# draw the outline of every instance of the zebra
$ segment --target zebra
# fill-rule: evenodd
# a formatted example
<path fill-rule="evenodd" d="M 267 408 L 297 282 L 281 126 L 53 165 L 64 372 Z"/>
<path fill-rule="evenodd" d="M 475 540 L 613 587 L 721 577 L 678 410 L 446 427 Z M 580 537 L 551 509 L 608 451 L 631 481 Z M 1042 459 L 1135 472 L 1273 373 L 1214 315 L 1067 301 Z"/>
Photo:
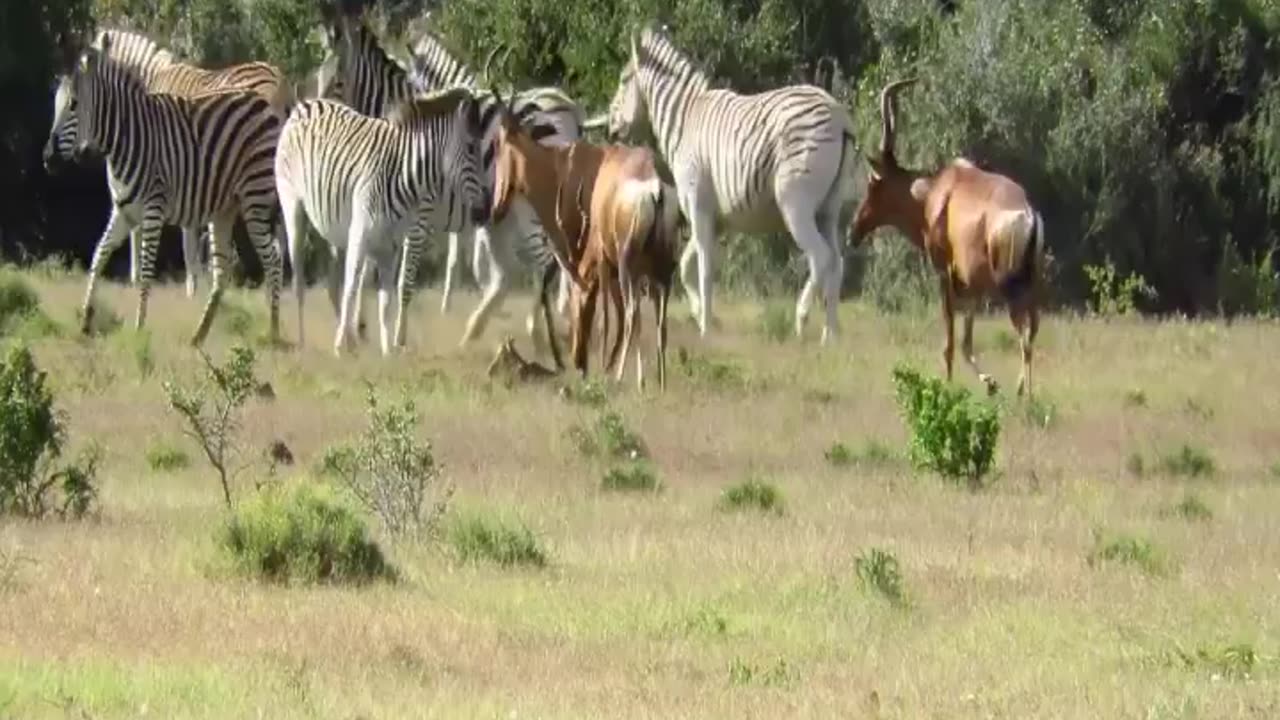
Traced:
<path fill-rule="evenodd" d="M 79 118 L 77 153 L 92 145 L 105 154 L 113 202 L 112 213 L 92 259 L 82 313 L 82 333 L 90 332 L 95 284 L 108 256 L 135 227 L 141 227 L 139 298 L 135 327 L 143 328 L 160 229 L 167 222 L 192 232 L 201 225 L 211 224 L 210 247 L 212 278 L 209 296 L 191 343 L 199 346 L 205 338 L 222 295 L 222 266 L 236 216 L 241 215 L 263 265 L 270 312 L 270 337 L 279 340 L 279 291 L 282 270 L 279 249 L 270 232 L 277 204 L 270 171 L 282 120 L 270 103 L 258 94 L 236 89 L 188 96 L 148 92 L 146 81 L 133 65 L 114 59 L 112 36 L 106 35 L 83 52 L 70 73 L 61 77 L 54 101 L 54 121 L 44 151 L 45 165 L 51 164 L 65 119 L 73 110 Z"/>
<path fill-rule="evenodd" d="M 438 41 L 428 35 L 420 41 L 416 50 L 410 50 L 411 66 L 408 70 L 389 57 L 363 19 L 344 15 L 328 16 L 329 53 L 322 65 L 322 73 L 332 73 L 320 80 L 321 91 L 331 91 L 335 83 L 340 83 L 346 102 L 362 114 L 378 116 L 385 112 L 386 103 L 418 91 L 454 86 L 477 87 L 474 75 L 449 55 Z M 552 253 L 549 240 L 534 219 L 531 209 L 522 201 L 515 205 L 514 217 L 495 226 L 502 241 L 495 244 L 489 228 L 475 227 L 474 251 L 477 257 L 489 260 L 485 292 L 480 304 L 469 319 L 461 343 L 465 344 L 478 335 L 508 288 L 507 276 L 521 250 L 541 263 Z M 493 139 L 496 133 L 499 108 L 491 92 L 476 89 L 485 129 L 484 172 L 489 189 L 493 184 Z M 571 105 L 571 101 L 553 88 L 537 92 L 526 92 L 528 98 L 516 108 L 521 117 L 535 124 L 544 111 L 539 101 L 554 109 L 553 92 L 561 95 L 560 106 Z M 417 266 L 407 258 L 421 254 L 420 244 L 408 243 L 405 248 L 406 263 Z M 527 328 L 535 338 L 538 319 L 535 307 L 530 310 Z M 556 126 L 553 121 L 533 130 L 541 138 Z M 456 265 L 457 239 L 450 237 L 450 253 Z M 555 268 L 546 268 L 543 275 L 544 288 Z M 579 126 L 586 118 L 578 108 L 576 122 Z M 453 270 L 450 266 L 446 272 L 446 282 L 450 284 Z M 513 233 L 518 237 L 514 246 L 508 239 Z M 447 310 L 447 295 L 441 310 Z"/>
<path fill-rule="evenodd" d="M 338 356 L 351 341 L 353 304 L 359 277 L 368 255 L 377 263 L 382 355 L 390 354 L 389 297 L 396 273 L 397 241 L 407 233 L 407 243 L 421 243 L 429 227 L 453 230 L 487 221 L 491 202 L 480 173 L 479 144 L 481 125 L 474 96 L 466 88 L 455 88 L 399 103 L 383 118 L 368 117 L 341 103 L 321 98 L 300 103 L 284 124 L 275 163 L 275 178 L 293 266 L 299 268 L 301 231 L 306 218 L 336 251 L 345 245 L 344 279 L 334 350 Z M 413 265 L 407 259 L 400 267 L 400 294 L 394 344 L 402 346 L 408 296 L 403 290 Z M 299 317 L 299 340 L 302 344 L 303 281 L 300 271 L 292 275 Z"/>
<path fill-rule="evenodd" d="M 136 68 L 150 91 L 186 95 L 230 89 L 241 89 L 259 94 L 273 104 L 282 121 L 295 99 L 292 91 L 277 68 L 264 62 L 251 62 L 216 70 L 208 70 L 175 60 L 170 52 L 160 47 L 146 36 L 127 31 L 109 29 L 99 32 L 92 45 L 100 49 L 104 38 L 110 38 L 112 58 Z M 199 276 L 203 273 L 200 236 L 196 231 L 182 231 L 187 297 L 193 297 L 197 289 Z M 55 159 L 71 157 L 78 142 L 78 120 L 73 104 L 64 119 L 56 144 Z M 138 281 L 140 228 L 135 228 L 130 237 L 130 282 L 136 285 Z M 108 185 L 114 183 L 108 167 Z"/>
<path fill-rule="evenodd" d="M 711 308 L 711 270 L 716 232 L 729 229 L 747 232 L 788 231 L 809 259 L 809 275 L 796 303 L 795 332 L 801 335 L 815 288 L 821 287 L 826 313 L 822 344 L 838 332 L 838 303 L 844 265 L 837 228 L 848 225 L 855 193 L 852 122 L 848 111 L 826 91 L 811 85 L 792 85 L 753 95 L 712 88 L 710 78 L 671 41 L 667 29 L 650 22 L 631 37 L 631 52 L 606 116 L 591 119 L 587 127 L 607 126 L 611 140 L 650 129 L 673 175 L 682 212 L 689 223 L 692 237 L 681 257 L 681 278 L 702 337 L 707 334 Z M 696 292 L 691 277 L 693 253 L 699 260 Z"/>

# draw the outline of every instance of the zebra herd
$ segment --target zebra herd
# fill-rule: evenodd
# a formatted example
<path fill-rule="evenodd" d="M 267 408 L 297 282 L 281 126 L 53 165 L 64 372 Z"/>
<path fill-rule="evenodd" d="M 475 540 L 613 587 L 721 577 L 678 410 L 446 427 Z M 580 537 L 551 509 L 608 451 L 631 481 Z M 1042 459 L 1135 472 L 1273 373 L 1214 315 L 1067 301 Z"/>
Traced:
<path fill-rule="evenodd" d="M 446 311 L 462 239 L 472 238 L 472 270 L 485 288 L 461 341 L 476 338 L 508 290 L 519 257 L 536 266 L 545 286 L 559 271 L 561 312 L 571 290 L 564 264 L 523 200 L 503 217 L 488 217 L 495 178 L 495 135 L 500 113 L 511 111 L 536 141 L 556 145 L 579 141 L 588 127 L 605 128 L 611 142 L 650 132 L 671 171 L 691 236 L 680 260 L 680 276 L 703 336 L 709 329 L 715 238 L 721 231 L 788 231 L 808 257 L 810 275 L 797 301 L 796 332 L 800 334 L 815 291 L 820 292 L 827 310 L 823 343 L 837 332 L 836 308 L 843 269 L 839 228 L 847 227 L 855 197 L 850 112 L 824 90 L 804 84 L 750 96 L 712 87 L 711 79 L 653 23 L 632 36 L 631 52 L 607 114 L 589 121 L 581 106 L 556 87 L 526 89 L 503 101 L 487 87 L 491 52 L 480 79 L 429 33 L 417 43 L 406 66 L 390 56 L 361 17 L 335 14 L 326 18 L 328 53 L 320 68 L 315 99 L 298 100 L 276 69 L 259 62 L 212 72 L 186 65 L 141 36 L 117 30 L 102 30 L 59 83 L 45 166 L 94 148 L 105 156 L 113 213 L 94 253 L 84 303 L 85 328 L 91 318 L 94 283 L 107 257 L 131 234 L 134 238 L 141 327 L 162 225 L 183 229 L 189 296 L 200 271 L 197 242 L 201 228 L 209 227 L 211 288 L 193 343 L 202 342 L 219 301 L 233 221 L 241 216 L 264 267 L 273 338 L 279 338 L 278 299 L 283 272 L 282 245 L 288 249 L 301 326 L 303 281 L 299 247 L 309 223 L 345 261 L 331 263 L 330 297 L 338 317 L 335 352 L 347 348 L 359 312 L 358 299 L 368 268 L 377 268 L 382 353 L 404 343 L 405 315 L 420 258 L 432 232 L 450 234 L 442 312 Z M 399 307 L 394 336 L 389 329 L 390 292 L 395 288 Z M 277 208 L 285 229 L 283 243 L 271 235 Z M 537 312 L 531 307 L 528 330 L 536 336 Z"/>

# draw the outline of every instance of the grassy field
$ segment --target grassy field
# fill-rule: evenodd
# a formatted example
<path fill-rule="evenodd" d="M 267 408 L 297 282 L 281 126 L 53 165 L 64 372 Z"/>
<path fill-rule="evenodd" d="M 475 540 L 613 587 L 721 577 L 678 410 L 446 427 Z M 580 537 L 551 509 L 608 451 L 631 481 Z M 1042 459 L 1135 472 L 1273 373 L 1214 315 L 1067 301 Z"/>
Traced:
<path fill-rule="evenodd" d="M 221 573 L 214 537 L 225 516 L 216 480 L 166 409 L 161 380 L 196 378 L 196 356 L 184 345 L 198 307 L 172 285 L 152 295 L 149 344 L 126 329 L 88 342 L 67 335 L 34 342 L 38 361 L 50 374 L 76 446 L 94 439 L 105 446 L 101 518 L 77 523 L 0 521 L 0 551 L 21 558 L 0 590 L 0 717 L 538 718 L 671 717 L 1096 718 L 1275 718 L 1280 716 L 1280 397 L 1274 377 L 1280 333 L 1275 322 L 1202 323 L 1046 318 L 1039 345 L 1036 406 L 1007 403 L 994 484 L 976 493 L 913 470 L 902 458 L 907 436 L 893 397 L 889 370 L 901 360 L 937 373 L 941 332 L 935 314 L 892 317 L 846 302 L 840 342 L 819 348 L 813 319 L 806 341 L 770 339 L 784 306 L 721 300 L 719 332 L 700 342 L 680 301 L 673 309 L 671 380 L 666 395 L 610 386 L 608 403 L 647 444 L 662 487 L 656 494 L 602 491 L 605 464 L 580 455 L 567 429 L 594 422 L 603 410 L 566 401 L 553 386 L 506 389 L 483 375 L 497 340 L 522 326 L 527 298 L 514 296 L 475 347 L 455 347 L 475 295 L 466 295 L 442 318 L 435 292 L 416 298 L 408 354 L 385 361 L 369 346 L 344 361 L 331 354 L 332 313 L 321 289 L 310 292 L 306 349 L 262 354 L 258 368 L 279 397 L 246 410 L 247 437 L 258 446 L 282 438 L 299 460 L 289 472 L 303 482 L 325 448 L 350 438 L 364 426 L 364 377 L 388 394 L 407 386 L 420 404 L 425 432 L 457 490 L 452 511 L 491 510 L 522 519 L 549 555 L 541 570 L 460 563 L 445 544 L 386 545 L 404 579 L 363 589 L 264 586 Z M 978 324 L 979 360 L 1011 389 L 1018 365 L 1005 317 L 993 315 Z M 754 477 L 780 491 L 782 512 L 722 512 L 717 505 L 725 488 Z M 855 562 L 876 548 L 898 559 L 904 604 L 860 584 Z M 32 278 L 49 316 L 71 329 L 84 278 Z M 179 447 L 194 459 L 190 468 L 161 473 L 149 469 L 147 450 Z M 257 292 L 230 296 L 254 333 L 264 304 Z M 135 294 L 106 284 L 101 296 L 122 317 L 131 318 Z M 219 356 L 245 324 L 217 323 L 207 348 Z M 837 467 L 824 456 L 839 441 L 853 460 Z M 285 297 L 285 333 L 295 338 L 292 300 Z M 976 390 L 976 378 L 960 363 L 956 379 Z M 1089 563 L 1106 546 L 1122 557 Z M 237 489 L 252 494 L 252 470 Z"/>

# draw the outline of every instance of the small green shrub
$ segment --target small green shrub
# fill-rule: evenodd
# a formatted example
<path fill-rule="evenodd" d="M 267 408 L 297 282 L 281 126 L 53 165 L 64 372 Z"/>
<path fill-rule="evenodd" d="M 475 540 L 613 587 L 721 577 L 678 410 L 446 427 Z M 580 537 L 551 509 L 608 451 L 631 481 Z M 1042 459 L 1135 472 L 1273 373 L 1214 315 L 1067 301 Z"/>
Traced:
<path fill-rule="evenodd" d="M 1214 475 L 1216 471 L 1216 464 L 1212 457 L 1206 450 L 1192 446 L 1184 443 L 1179 449 L 1167 455 L 1161 459 L 1160 466 L 1161 471 L 1168 475 L 1192 478 L 1207 477 Z"/>
<path fill-rule="evenodd" d="M 364 506 L 378 517 L 392 535 L 414 534 L 421 537 L 433 535 L 447 508 L 455 487 L 443 482 L 430 443 L 416 438 L 419 419 L 414 402 L 406 396 L 397 404 L 380 404 L 371 384 L 367 396 L 368 427 L 354 443 L 327 451 L 322 461 L 322 469 L 326 474 L 339 478 Z"/>
<path fill-rule="evenodd" d="M 40 300 L 38 294 L 22 276 L 7 269 L 0 268 L 0 332 L 9 333 L 13 324 L 40 310 Z"/>
<path fill-rule="evenodd" d="M 1094 313 L 1105 317 L 1131 314 L 1137 310 L 1139 299 L 1156 300 L 1156 295 L 1154 290 L 1140 274 L 1132 273 L 1123 278 L 1118 277 L 1117 270 L 1109 258 L 1101 265 L 1084 265 L 1083 269 L 1090 285 L 1090 308 Z"/>
<path fill-rule="evenodd" d="M 1123 534 L 1108 537 L 1101 533 L 1095 532 L 1095 545 L 1087 557 L 1087 562 L 1091 568 L 1106 563 L 1117 563 L 1136 566 L 1150 576 L 1166 576 L 1171 569 L 1171 563 L 1161 551 L 1150 541 L 1144 538 Z"/>
<path fill-rule="evenodd" d="M 1261 663 L 1262 658 L 1251 644 L 1241 643 L 1220 647 L 1201 647 L 1192 652 L 1179 647 L 1174 652 L 1176 659 L 1188 670 L 1207 670 L 1216 675 L 1235 680 L 1248 679 Z"/>
<path fill-rule="evenodd" d="M 835 467 L 850 467 L 854 466 L 873 467 L 884 466 L 894 463 L 896 458 L 893 450 L 886 445 L 877 440 L 872 439 L 866 442 L 861 449 L 855 450 L 841 442 L 836 442 L 823 453 L 829 464 Z"/>
<path fill-rule="evenodd" d="M 781 515 L 784 511 L 784 505 L 781 492 L 772 484 L 755 479 L 751 479 L 729 487 L 722 492 L 718 505 L 721 510 L 725 512 L 750 510 Z"/>
<path fill-rule="evenodd" d="M 569 399 L 580 405 L 596 408 L 604 407 L 608 402 L 608 393 L 604 384 L 596 380 L 585 380 L 574 387 L 570 388 L 567 394 Z"/>
<path fill-rule="evenodd" d="M 231 485 L 235 475 L 244 467 L 237 466 L 237 460 L 244 452 L 239 436 L 241 427 L 240 412 L 259 387 L 254 368 L 255 356 L 253 350 L 242 346 L 236 346 L 231 349 L 229 358 L 225 365 L 215 365 L 203 351 L 199 352 L 205 367 L 206 377 L 202 384 L 193 388 L 184 387 L 171 380 L 163 383 L 170 407 L 184 422 L 183 433 L 198 443 L 218 475 L 226 506 L 229 510 L 233 505 Z"/>
<path fill-rule="evenodd" d="M 532 531 L 522 523 L 511 521 L 490 514 L 472 513 L 454 519 L 448 533 L 448 539 L 457 556 L 462 562 L 473 563 L 480 561 L 492 562 L 503 567 L 523 566 L 542 567 L 547 564 L 547 554 Z"/>
<path fill-rule="evenodd" d="M 739 391 L 745 389 L 748 384 L 746 374 L 740 365 L 732 361 L 692 355 L 685 347 L 678 347 L 676 354 L 676 368 L 694 383 L 720 391 Z"/>
<path fill-rule="evenodd" d="M 64 518 L 79 518 L 88 513 L 97 497 L 96 474 L 102 451 L 97 445 L 90 445 L 77 461 L 54 469 L 67 441 L 64 415 L 55 408 L 53 395 L 46 383 L 46 373 L 38 369 L 30 352 L 24 345 L 12 347 L 0 364 L 0 513 L 39 519 L 52 512 Z"/>
<path fill-rule="evenodd" d="M 641 437 L 629 429 L 620 414 L 613 411 L 602 413 L 590 428 L 577 424 L 570 427 L 567 434 L 582 455 L 586 457 L 600 457 L 608 459 L 635 460 L 647 457 L 647 451 Z"/>
<path fill-rule="evenodd" d="M 764 339 L 776 343 L 784 343 L 794 337 L 794 306 L 788 302 L 780 301 L 767 301 L 762 307 L 758 320 L 758 332 Z"/>
<path fill-rule="evenodd" d="M 1143 477 L 1146 472 L 1146 465 L 1144 457 L 1139 453 L 1135 451 L 1130 454 L 1126 461 L 1126 469 L 1129 474 L 1137 478 Z"/>
<path fill-rule="evenodd" d="M 138 371 L 139 379 L 146 380 L 151 376 L 155 368 L 155 361 L 153 349 L 151 332 L 145 328 L 141 331 L 119 332 L 112 337 L 112 344 L 120 347 L 123 353 L 129 356 Z"/>
<path fill-rule="evenodd" d="M 872 547 L 855 558 L 855 570 L 860 586 L 866 591 L 877 593 L 896 606 L 904 606 L 907 600 L 898 560 L 893 553 Z"/>
<path fill-rule="evenodd" d="M 1126 406 L 1138 408 L 1147 407 L 1148 401 L 1145 391 L 1139 388 L 1134 388 L 1126 391 L 1124 398 Z"/>
<path fill-rule="evenodd" d="M 1212 519 L 1213 513 L 1209 506 L 1195 494 L 1189 493 L 1167 511 L 1166 515 L 1175 516 L 1190 521 L 1208 521 Z"/>
<path fill-rule="evenodd" d="M 1278 461 L 1272 465 L 1270 469 L 1270 475 L 1273 480 L 1280 481 L 1280 461 Z"/>
<path fill-rule="evenodd" d="M 660 484 L 654 471 L 648 463 L 642 462 L 634 462 L 623 466 L 610 468 L 602 478 L 601 487 L 604 491 L 657 492 L 660 488 Z"/>
<path fill-rule="evenodd" d="M 916 370 L 899 365 L 893 372 L 897 399 L 911 433 L 911 457 L 918 467 L 930 469 L 952 480 L 965 479 L 972 486 L 979 486 L 993 465 L 1000 428 L 999 416 L 994 405 L 990 402 L 973 400 L 968 390 L 958 385 L 949 384 L 937 378 L 926 379 Z"/>
<path fill-rule="evenodd" d="M 29 340 L 34 340 L 46 337 L 54 337 L 61 334 L 61 328 L 42 311 L 38 294 L 20 274 L 0 267 L 0 336 L 9 336 Z"/>
<path fill-rule="evenodd" d="M 736 686 L 757 685 L 768 687 L 780 687 L 788 685 L 798 680 L 798 673 L 787 662 L 784 658 L 779 657 L 772 663 L 764 666 L 735 657 L 730 664 L 728 676 L 729 683 Z"/>
<path fill-rule="evenodd" d="M 1007 353 L 1019 349 L 1020 345 L 1019 340 L 1010 330 L 1002 328 L 994 334 L 993 345 L 996 350 Z"/>
<path fill-rule="evenodd" d="M 258 331 L 261 325 L 255 313 L 235 298 L 228 296 L 224 296 L 217 316 L 217 321 L 225 333 L 244 341 L 252 341 L 260 334 Z"/>
<path fill-rule="evenodd" d="M 190 464 L 190 457 L 185 451 L 167 444 L 162 443 L 151 446 L 146 453 L 146 460 L 152 472 L 167 473 L 179 471 L 188 468 Z"/>
<path fill-rule="evenodd" d="M 279 582 L 362 584 L 379 579 L 394 580 L 397 574 L 370 536 L 367 526 L 357 513 L 323 485 L 299 484 L 290 489 L 261 491 L 232 515 L 220 532 L 219 543 L 242 574 L 268 581 Z"/>
<path fill-rule="evenodd" d="M 1197 420 L 1204 422 L 1212 420 L 1215 414 L 1214 410 L 1211 406 L 1204 402 L 1195 398 L 1188 398 L 1185 402 L 1184 409 L 1190 416 Z"/>

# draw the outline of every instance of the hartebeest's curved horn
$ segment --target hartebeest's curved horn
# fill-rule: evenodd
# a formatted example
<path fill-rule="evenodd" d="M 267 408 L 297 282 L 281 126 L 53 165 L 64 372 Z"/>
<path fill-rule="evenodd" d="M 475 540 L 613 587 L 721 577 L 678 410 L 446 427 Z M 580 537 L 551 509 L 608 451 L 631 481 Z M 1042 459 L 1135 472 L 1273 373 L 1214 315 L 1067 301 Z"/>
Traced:
<path fill-rule="evenodd" d="M 894 109 L 894 101 L 896 93 L 903 88 L 916 83 L 919 78 L 908 78 L 886 84 L 880 95 L 880 109 L 882 121 L 882 133 L 880 147 L 880 154 L 882 159 L 892 159 L 894 155 L 896 127 L 896 121 Z"/>
<path fill-rule="evenodd" d="M 487 56 L 481 72 L 481 82 L 486 85 L 491 85 L 489 73 L 491 64 L 499 51 L 501 51 L 503 46 L 499 44 L 492 49 Z"/>

